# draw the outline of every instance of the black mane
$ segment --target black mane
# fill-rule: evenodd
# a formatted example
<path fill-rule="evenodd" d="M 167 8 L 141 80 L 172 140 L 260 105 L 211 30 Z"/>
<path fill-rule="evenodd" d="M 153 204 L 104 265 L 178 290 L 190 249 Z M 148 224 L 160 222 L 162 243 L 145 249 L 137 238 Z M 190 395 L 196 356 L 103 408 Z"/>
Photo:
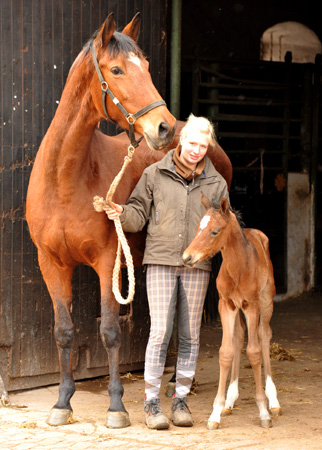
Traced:
<path fill-rule="evenodd" d="M 131 52 L 140 58 L 144 58 L 143 52 L 137 44 L 128 36 L 120 32 L 115 31 L 107 46 L 107 50 L 112 58 L 116 58 L 119 53 L 127 57 Z M 84 45 L 83 50 L 85 55 L 89 52 L 90 46 L 100 31 L 98 29 L 93 35 L 89 41 Z"/>

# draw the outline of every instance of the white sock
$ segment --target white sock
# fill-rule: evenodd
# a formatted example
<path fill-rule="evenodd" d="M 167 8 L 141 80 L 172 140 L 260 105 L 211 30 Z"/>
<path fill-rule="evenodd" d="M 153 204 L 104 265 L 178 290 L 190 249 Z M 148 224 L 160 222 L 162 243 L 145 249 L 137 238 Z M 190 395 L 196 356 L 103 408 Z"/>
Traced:
<path fill-rule="evenodd" d="M 162 367 L 147 367 L 146 365 L 144 373 L 145 385 L 145 390 L 146 396 L 144 400 L 149 401 L 160 396 L 159 395 L 161 384 L 161 379 L 163 374 L 164 368 Z"/>
<path fill-rule="evenodd" d="M 195 372 L 195 368 L 190 367 L 186 367 L 180 366 L 182 367 L 177 367 L 176 376 L 176 386 L 175 397 L 181 398 L 185 398 L 189 394 L 193 379 Z"/>

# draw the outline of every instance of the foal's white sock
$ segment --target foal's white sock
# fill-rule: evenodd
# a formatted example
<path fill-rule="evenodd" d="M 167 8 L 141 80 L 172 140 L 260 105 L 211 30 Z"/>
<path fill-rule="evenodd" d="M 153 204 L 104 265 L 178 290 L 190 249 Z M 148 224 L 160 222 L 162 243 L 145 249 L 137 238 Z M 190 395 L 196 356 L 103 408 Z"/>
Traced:
<path fill-rule="evenodd" d="M 144 373 L 145 385 L 145 390 L 146 396 L 145 400 L 148 401 L 159 397 L 160 388 L 161 384 L 161 378 L 163 374 L 164 368 L 162 367 L 152 367 L 146 366 L 145 369 Z"/>
<path fill-rule="evenodd" d="M 181 367 L 177 367 L 176 374 L 176 388 L 175 397 L 181 398 L 185 398 L 189 394 L 193 379 L 195 372 L 195 368 L 193 367 L 189 367 L 179 366 Z"/>

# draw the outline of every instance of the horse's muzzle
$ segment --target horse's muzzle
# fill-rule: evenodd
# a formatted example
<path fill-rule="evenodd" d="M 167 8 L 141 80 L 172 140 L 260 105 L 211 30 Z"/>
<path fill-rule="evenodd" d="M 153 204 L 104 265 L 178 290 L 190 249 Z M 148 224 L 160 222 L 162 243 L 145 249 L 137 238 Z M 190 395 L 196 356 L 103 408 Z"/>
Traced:
<path fill-rule="evenodd" d="M 152 130 L 147 130 L 149 131 L 144 132 L 144 136 L 149 147 L 153 150 L 162 150 L 170 146 L 173 141 L 175 134 L 176 124 L 172 127 L 166 122 L 162 120 L 156 128 L 156 131 Z"/>
<path fill-rule="evenodd" d="M 183 257 L 183 261 L 185 265 L 186 266 L 191 268 L 195 265 L 197 261 L 195 261 L 192 255 L 188 254 L 185 253 L 187 252 L 184 252 Z"/>

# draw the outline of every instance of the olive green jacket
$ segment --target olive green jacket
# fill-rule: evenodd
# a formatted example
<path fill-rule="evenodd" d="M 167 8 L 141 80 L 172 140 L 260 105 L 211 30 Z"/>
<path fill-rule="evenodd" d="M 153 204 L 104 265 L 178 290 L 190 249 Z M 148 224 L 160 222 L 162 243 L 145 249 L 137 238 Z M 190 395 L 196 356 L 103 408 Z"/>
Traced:
<path fill-rule="evenodd" d="M 176 173 L 172 157 L 174 150 L 170 150 L 162 160 L 146 168 L 131 195 L 120 217 L 121 223 L 125 232 L 136 232 L 141 231 L 148 221 L 146 244 L 143 260 L 143 264 L 155 264 L 177 266 L 183 266 L 182 254 L 193 239 L 196 233 L 198 224 L 206 211 L 201 202 L 201 191 L 210 199 L 219 202 L 224 196 L 229 200 L 228 188 L 225 180 L 214 167 L 210 159 L 205 155 L 205 167 L 202 173 L 193 180 L 188 182 Z M 208 259 L 200 263 L 196 267 L 210 271 L 212 262 Z"/>

